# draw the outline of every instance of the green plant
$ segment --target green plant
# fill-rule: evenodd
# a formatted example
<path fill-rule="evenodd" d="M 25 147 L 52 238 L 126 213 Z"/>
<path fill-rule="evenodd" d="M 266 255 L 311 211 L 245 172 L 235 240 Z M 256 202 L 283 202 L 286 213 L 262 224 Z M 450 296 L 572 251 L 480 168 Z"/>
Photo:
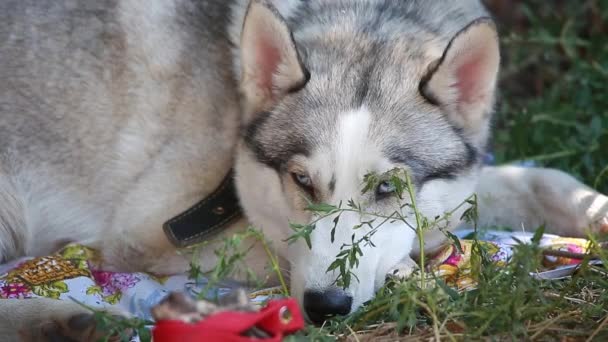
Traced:
<path fill-rule="evenodd" d="M 309 203 L 306 210 L 313 212 L 316 217 L 309 224 L 289 224 L 294 233 L 286 240 L 291 244 L 296 242 L 300 239 L 304 239 L 309 248 L 311 248 L 310 237 L 315 228 L 317 222 L 328 217 L 334 217 L 333 221 L 334 225 L 331 231 L 331 240 L 333 244 L 335 231 L 341 214 L 345 212 L 353 212 L 366 219 L 353 227 L 353 232 L 350 243 L 345 243 L 340 247 L 340 251 L 325 272 L 339 271 L 335 284 L 344 288 L 348 287 L 353 277 L 358 281 L 352 269 L 357 267 L 359 263 L 359 258 L 363 256 L 362 246 L 369 246 L 374 247 L 373 236 L 388 222 L 402 222 L 405 226 L 415 231 L 419 242 L 420 251 L 424 251 L 424 233 L 432 229 L 437 229 L 443 232 L 459 246 L 457 237 L 445 229 L 452 215 L 466 204 L 471 206 L 464 211 L 463 218 L 470 222 L 476 221 L 476 195 L 472 195 L 452 210 L 431 220 L 421 215 L 416 203 L 414 187 L 409 174 L 405 169 L 395 168 L 383 174 L 369 173 L 364 176 L 362 194 L 377 188 L 380 183 L 387 182 L 390 187 L 394 189 L 394 195 L 398 203 L 394 211 L 388 215 L 367 211 L 351 199 L 344 207 L 342 203 L 334 205 L 323 203 Z M 421 275 L 420 283 L 423 288 L 426 278 L 424 253 L 420 254 L 419 267 Z M 369 231 L 357 239 L 355 231 L 365 226 L 369 227 Z M 408 210 L 415 219 L 416 224 L 414 227 L 408 220 Z"/>
<path fill-rule="evenodd" d="M 542 166 L 553 167 L 569 172 L 588 184 L 603 192 L 608 192 L 608 100 L 608 38 L 608 0 L 562 1 L 550 1 L 536 0 L 514 1 L 509 5 L 500 6 L 501 0 L 487 0 L 491 8 L 497 8 L 496 14 L 501 21 L 503 68 L 501 75 L 499 103 L 495 118 L 494 149 L 498 163 L 531 160 Z"/>

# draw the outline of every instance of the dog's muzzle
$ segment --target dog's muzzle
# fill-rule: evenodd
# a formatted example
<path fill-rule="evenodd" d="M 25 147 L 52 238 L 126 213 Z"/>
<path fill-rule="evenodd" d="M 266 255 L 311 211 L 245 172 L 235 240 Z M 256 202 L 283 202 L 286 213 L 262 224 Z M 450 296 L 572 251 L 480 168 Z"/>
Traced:
<path fill-rule="evenodd" d="M 340 315 L 345 315 L 349 314 L 351 309 L 353 298 L 351 295 L 340 289 L 336 288 L 330 288 L 322 291 L 316 290 L 305 290 L 303 301 L 304 310 L 311 321 L 316 324 L 322 324 L 327 319 L 333 316 Z"/>

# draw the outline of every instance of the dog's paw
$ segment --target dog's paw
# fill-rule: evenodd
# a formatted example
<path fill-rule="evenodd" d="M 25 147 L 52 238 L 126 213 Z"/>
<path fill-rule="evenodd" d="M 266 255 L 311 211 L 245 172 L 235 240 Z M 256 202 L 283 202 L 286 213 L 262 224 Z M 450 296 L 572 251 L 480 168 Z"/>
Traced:
<path fill-rule="evenodd" d="M 592 223 L 591 228 L 592 228 L 592 232 L 601 234 L 602 235 L 607 235 L 608 233 L 608 214 L 607 212 L 606 216 Z"/>
<path fill-rule="evenodd" d="M 591 233 L 598 233 L 603 235 L 608 233 L 608 197 L 600 193 L 596 193 L 595 199 L 592 203 L 590 207 L 586 211 L 586 217 L 589 222 L 591 222 Z"/>
<path fill-rule="evenodd" d="M 400 262 L 389 271 L 386 275 L 386 280 L 402 281 L 408 278 L 418 267 L 416 263 L 409 257 L 408 257 Z"/>
<path fill-rule="evenodd" d="M 597 227 L 596 229 L 602 234 L 608 234 L 608 213 L 605 217 L 597 223 Z"/>
<path fill-rule="evenodd" d="M 26 342 L 88 342 L 98 341 L 102 340 L 110 342 L 118 342 L 133 335 L 133 331 L 129 330 L 122 331 L 118 333 L 110 331 L 100 326 L 92 313 L 79 313 L 70 317 L 66 320 L 52 320 L 46 321 L 28 330 L 24 330 L 20 331 L 21 341 Z M 122 316 L 112 316 L 117 320 L 126 319 Z"/>

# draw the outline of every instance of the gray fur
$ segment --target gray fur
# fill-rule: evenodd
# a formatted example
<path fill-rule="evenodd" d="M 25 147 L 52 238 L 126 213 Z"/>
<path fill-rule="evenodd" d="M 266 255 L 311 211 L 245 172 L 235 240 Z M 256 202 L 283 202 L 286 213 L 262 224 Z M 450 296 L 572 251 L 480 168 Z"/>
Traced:
<path fill-rule="evenodd" d="M 11 237 L 2 247 L 0 260 L 23 254 L 47 254 L 57 247 L 57 242 L 78 241 L 101 245 L 95 233 L 128 225 L 158 227 L 162 220 L 179 210 L 172 200 L 183 204 L 210 191 L 228 167 L 238 124 L 236 78 L 230 71 L 232 43 L 228 40 L 229 3 L 221 1 L 175 1 L 147 6 L 143 1 L 94 1 L 62 1 L 48 2 L 3 0 L 0 4 L 2 23 L 0 27 L 0 89 L 0 159 L 2 184 L 13 184 L 2 195 L 24 205 L 23 209 L 4 214 L 2 229 L 10 236 L 18 236 L 23 222 L 43 241 Z M 295 93 L 267 117 L 261 116 L 246 129 L 246 141 L 255 143 L 268 163 L 283 163 L 296 152 L 322 145 L 331 137 L 336 114 L 365 103 L 378 117 L 375 135 L 385 142 L 386 153 L 415 162 L 422 178 L 435 172 L 428 165 L 441 156 L 447 156 L 446 167 L 467 157 L 467 146 L 454 131 L 437 110 L 423 118 L 416 114 L 432 108 L 413 89 L 425 71 L 425 65 L 443 49 L 452 35 L 474 18 L 487 15 L 475 0 L 470 7 L 450 1 L 339 1 L 333 2 L 307 1 L 288 17 L 305 65 L 313 75 L 305 89 Z M 133 211 L 121 212 L 129 202 L 147 202 L 146 198 L 132 198 L 143 188 L 153 191 L 155 205 L 171 212 L 153 219 L 130 217 Z M 135 134 L 146 143 L 127 151 L 119 142 Z M 162 184 L 156 173 L 189 179 L 184 183 Z M 175 171 L 198 168 L 210 170 L 199 175 Z M 435 134 L 422 137 L 414 133 L 434 126 Z M 154 13 L 155 5 L 168 13 Z M 196 99 L 215 99 L 204 104 Z M 396 136 L 408 136 L 406 143 Z"/>
<path fill-rule="evenodd" d="M 124 226 L 146 226 L 159 238 L 163 222 L 213 189 L 230 165 L 231 155 L 238 129 L 238 102 L 235 83 L 230 64 L 231 53 L 226 31 L 229 20 L 228 3 L 191 1 L 158 2 L 134 1 L 0 1 L 0 81 L 0 184 L 13 184 L 6 195 L 23 204 L 23 212 L 2 215 L 13 223 L 0 226 L 11 237 L 26 229 L 34 235 L 18 241 L 24 247 L 0 250 L 0 261 L 25 253 L 29 255 L 48 254 L 56 248 L 56 241 L 78 241 L 101 245 L 99 233 L 131 228 Z M 137 212 L 132 206 L 157 207 L 157 213 Z M 151 193 L 152 198 L 137 196 L 142 191 Z M 129 249 L 115 248 L 122 253 Z"/>
<path fill-rule="evenodd" d="M 261 113 L 245 130 L 245 140 L 261 162 L 279 170 L 296 154 L 309 154 L 312 150 L 328 146 L 334 137 L 336 119 L 350 110 L 366 106 L 374 116 L 374 126 L 370 134 L 382 145 L 385 153 L 392 159 L 410 167 L 420 182 L 436 178 L 451 178 L 459 170 L 466 170 L 478 162 L 478 155 L 485 150 L 485 142 L 468 141 L 435 105 L 428 102 L 418 90 L 420 83 L 427 73 L 429 65 L 438 60 L 453 36 L 473 20 L 489 15 L 477 1 L 343 1 L 307 1 L 300 5 L 289 21 L 305 66 L 311 72 L 311 79 L 302 90 L 286 97 L 274 111 Z"/>

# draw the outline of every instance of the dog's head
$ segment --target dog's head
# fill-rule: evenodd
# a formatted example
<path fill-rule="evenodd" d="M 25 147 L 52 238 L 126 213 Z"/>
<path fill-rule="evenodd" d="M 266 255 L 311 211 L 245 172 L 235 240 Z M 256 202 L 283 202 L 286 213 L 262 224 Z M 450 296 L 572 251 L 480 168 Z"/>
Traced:
<path fill-rule="evenodd" d="M 415 238 L 414 230 L 403 221 L 377 219 L 351 210 L 321 218 L 306 210 L 308 203 L 345 204 L 352 199 L 365 212 L 388 216 L 401 206 L 388 182 L 379 182 L 373 190 L 362 192 L 365 175 L 372 173 L 380 174 L 395 168 L 404 168 L 411 175 L 417 205 L 422 214 L 431 218 L 453 209 L 474 192 L 479 164 L 479 154 L 486 142 L 499 60 L 496 31 L 490 19 L 478 19 L 443 41 L 435 33 L 403 34 L 367 30 L 348 18 L 354 14 L 345 11 L 345 22 L 332 25 L 325 20 L 320 31 L 311 22 L 307 28 L 299 28 L 294 38 L 286 23 L 274 8 L 260 1 L 253 1 L 245 17 L 240 46 L 241 87 L 244 97 L 244 128 L 237 156 L 237 182 L 243 207 L 252 223 L 262 229 L 291 265 L 291 291 L 303 303 L 310 318 L 320 320 L 327 314 L 348 314 L 367 301 L 384 282 L 387 271 L 408 256 Z M 340 252 L 382 223 L 371 238 L 372 244 L 362 243 L 358 266 L 353 268 L 350 284 L 344 289 L 336 285 L 339 270 L 326 271 Z M 310 247 L 302 240 L 288 246 L 284 241 L 292 232 L 288 223 L 316 224 L 310 235 Z M 415 216 L 404 211 L 408 225 L 416 226 Z M 371 223 L 354 230 L 362 221 Z M 458 223 L 456 212 L 450 225 Z M 299 19 L 304 27 L 306 19 Z"/>

